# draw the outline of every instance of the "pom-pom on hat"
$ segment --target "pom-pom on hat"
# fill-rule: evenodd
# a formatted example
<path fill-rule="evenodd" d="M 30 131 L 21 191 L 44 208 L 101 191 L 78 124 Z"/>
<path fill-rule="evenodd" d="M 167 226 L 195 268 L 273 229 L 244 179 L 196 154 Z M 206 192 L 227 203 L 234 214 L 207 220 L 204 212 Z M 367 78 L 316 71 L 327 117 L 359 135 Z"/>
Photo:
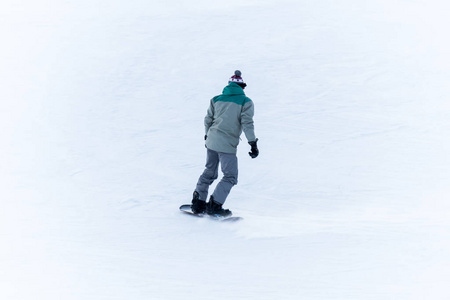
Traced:
<path fill-rule="evenodd" d="M 242 87 L 244 89 L 246 86 L 246 84 L 241 76 L 242 75 L 241 71 L 237 70 L 233 73 L 235 74 L 229 79 L 228 83 L 232 83 L 232 82 L 236 83 Z"/>

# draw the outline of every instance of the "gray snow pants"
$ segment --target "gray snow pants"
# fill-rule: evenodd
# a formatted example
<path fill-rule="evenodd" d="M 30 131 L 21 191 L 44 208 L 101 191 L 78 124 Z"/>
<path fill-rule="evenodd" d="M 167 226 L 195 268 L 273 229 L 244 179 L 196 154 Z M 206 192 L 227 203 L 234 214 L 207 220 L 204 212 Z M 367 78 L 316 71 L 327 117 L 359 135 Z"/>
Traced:
<path fill-rule="evenodd" d="M 213 193 L 214 201 L 223 204 L 225 201 L 232 187 L 238 183 L 238 163 L 236 154 L 224 153 L 218 152 L 208 149 L 207 150 L 207 157 L 205 169 L 197 183 L 196 190 L 199 194 L 199 199 L 206 201 L 207 199 L 209 186 L 218 178 L 218 167 L 220 162 L 222 173 L 223 171 L 223 176 L 221 180 L 217 185 Z"/>

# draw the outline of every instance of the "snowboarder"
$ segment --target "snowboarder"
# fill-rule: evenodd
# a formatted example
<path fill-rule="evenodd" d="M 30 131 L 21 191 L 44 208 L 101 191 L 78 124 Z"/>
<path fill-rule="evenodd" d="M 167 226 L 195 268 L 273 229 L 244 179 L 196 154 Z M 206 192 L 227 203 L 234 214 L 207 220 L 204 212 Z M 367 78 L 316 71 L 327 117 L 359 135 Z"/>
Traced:
<path fill-rule="evenodd" d="M 240 70 L 236 70 L 233 76 L 229 79 L 228 84 L 223 90 L 222 94 L 211 99 L 207 114 L 204 120 L 207 154 L 205 170 L 199 178 L 193 196 L 191 208 L 195 214 L 206 213 L 209 215 L 222 216 L 226 217 L 231 215 L 231 211 L 222 207 L 232 187 L 238 183 L 238 163 L 236 154 L 240 136 L 243 131 L 251 148 L 249 154 L 251 158 L 256 158 L 259 153 L 257 146 L 258 139 L 255 137 L 253 120 L 254 110 L 254 105 L 251 99 L 245 96 L 244 90 L 247 85 L 242 78 Z M 220 162 L 223 177 L 216 187 L 207 204 L 206 202 L 209 187 L 218 176 L 218 168 Z"/>

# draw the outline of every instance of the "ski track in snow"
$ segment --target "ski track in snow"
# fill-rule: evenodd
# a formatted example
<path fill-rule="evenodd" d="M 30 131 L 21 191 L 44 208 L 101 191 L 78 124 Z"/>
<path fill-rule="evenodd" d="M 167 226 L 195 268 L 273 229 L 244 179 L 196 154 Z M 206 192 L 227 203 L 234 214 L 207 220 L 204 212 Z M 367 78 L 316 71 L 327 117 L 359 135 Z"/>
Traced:
<path fill-rule="evenodd" d="M 450 276 L 450 213 L 448 180 L 450 176 L 449 105 L 450 44 L 447 38 L 449 4 L 444 1 L 375 0 L 369 3 L 350 1 L 228 1 L 224 2 L 167 0 L 163 1 L 20 1 L 4 0 L 0 5 L 0 31 L 3 40 L 0 54 L 2 97 L 0 104 L 1 145 L 0 180 L 3 207 L 0 213 L 0 299 L 12 299 L 285 299 L 449 299 L 447 281 Z M 238 151 L 240 173 L 238 183 L 225 205 L 245 220 L 235 223 L 218 223 L 206 218 L 196 219 L 178 212 L 179 205 L 189 202 L 204 163 L 203 119 L 210 97 L 219 94 L 234 70 L 239 68 L 248 84 L 246 94 L 256 102 L 255 127 L 261 154 L 255 161 L 248 157 L 249 148 L 243 135 Z"/>

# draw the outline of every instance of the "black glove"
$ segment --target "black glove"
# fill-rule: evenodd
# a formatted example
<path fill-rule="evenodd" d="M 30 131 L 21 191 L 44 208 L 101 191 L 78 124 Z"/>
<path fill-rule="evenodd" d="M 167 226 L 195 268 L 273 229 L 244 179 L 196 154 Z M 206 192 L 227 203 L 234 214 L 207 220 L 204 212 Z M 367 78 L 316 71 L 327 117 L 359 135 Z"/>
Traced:
<path fill-rule="evenodd" d="M 249 142 L 249 144 L 251 147 L 251 152 L 249 152 L 249 154 L 251 158 L 255 158 L 259 155 L 259 151 L 257 147 L 257 143 L 258 139 L 254 140 L 256 141 Z"/>

